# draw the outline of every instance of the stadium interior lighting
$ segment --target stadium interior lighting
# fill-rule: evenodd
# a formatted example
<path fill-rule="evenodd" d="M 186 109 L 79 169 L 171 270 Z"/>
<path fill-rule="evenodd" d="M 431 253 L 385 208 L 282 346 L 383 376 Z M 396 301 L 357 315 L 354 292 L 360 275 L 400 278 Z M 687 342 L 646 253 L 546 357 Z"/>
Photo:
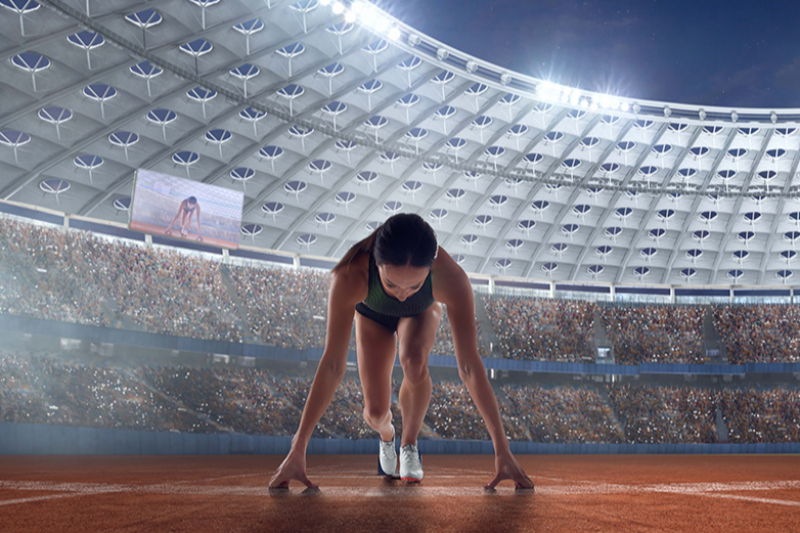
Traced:
<path fill-rule="evenodd" d="M 555 84 L 549 81 L 543 81 L 537 88 L 540 97 L 546 100 L 555 100 L 559 99 L 560 93 L 559 87 Z"/>
<path fill-rule="evenodd" d="M 389 31 L 388 36 L 391 40 L 395 41 L 399 40 L 401 36 L 401 32 L 399 28 L 395 27 L 392 27 Z"/>
<path fill-rule="evenodd" d="M 320 4 L 324 6 L 326 6 L 330 5 L 331 1 L 332 0 L 320 0 Z"/>
<path fill-rule="evenodd" d="M 334 14 L 339 15 L 343 13 L 345 9 L 345 7 L 342 3 L 337 1 L 338 2 L 334 2 L 332 6 L 332 10 Z"/>
<path fill-rule="evenodd" d="M 356 19 L 356 14 L 352 11 L 347 11 L 345 14 L 345 21 L 348 23 L 354 23 Z"/>
<path fill-rule="evenodd" d="M 356 14 L 358 14 L 362 13 L 365 7 L 364 3 L 360 1 L 355 1 L 351 6 L 351 11 Z"/>

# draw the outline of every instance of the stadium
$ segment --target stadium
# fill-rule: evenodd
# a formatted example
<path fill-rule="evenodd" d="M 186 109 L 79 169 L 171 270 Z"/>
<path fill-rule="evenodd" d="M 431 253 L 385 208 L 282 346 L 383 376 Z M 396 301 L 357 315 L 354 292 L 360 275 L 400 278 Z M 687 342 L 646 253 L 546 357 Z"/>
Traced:
<path fill-rule="evenodd" d="M 577 89 L 509 70 L 439 42 L 369 2 L 326 0 L 0 0 L 0 531 L 174 530 L 289 531 L 391 530 L 738 531 L 796 531 L 800 522 L 800 293 L 793 280 L 800 230 L 800 110 L 737 108 L 644 100 Z M 494 476 L 495 446 L 463 378 L 446 305 L 428 361 L 433 393 L 417 442 L 426 468 L 424 482 L 410 485 L 377 475 L 378 435 L 366 421 L 355 334 L 351 336 L 345 377 L 308 443 L 308 473 L 320 489 L 268 490 L 270 478 L 290 449 L 325 348 L 331 270 L 348 250 L 400 212 L 422 216 L 473 287 L 478 351 L 498 406 L 507 443 L 537 488 L 519 491 L 506 482 L 489 491 L 482 486 Z M 404 371 L 399 356 L 392 369 L 392 420 L 402 432 L 399 400 Z"/>

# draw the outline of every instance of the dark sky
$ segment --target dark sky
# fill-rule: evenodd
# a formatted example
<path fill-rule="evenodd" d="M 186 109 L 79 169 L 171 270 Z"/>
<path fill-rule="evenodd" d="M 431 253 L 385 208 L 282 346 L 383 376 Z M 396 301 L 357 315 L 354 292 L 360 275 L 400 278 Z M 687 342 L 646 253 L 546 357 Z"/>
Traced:
<path fill-rule="evenodd" d="M 548 0 L 487 0 L 483 2 L 460 0 L 373 0 L 404 22 L 438 40 L 472 55 L 518 72 L 591 91 L 607 92 L 633 98 L 737 108 L 753 107 L 774 108 L 800 107 L 800 4 L 788 0 L 722 1 L 694 0 L 590 0 L 586 1 Z"/>

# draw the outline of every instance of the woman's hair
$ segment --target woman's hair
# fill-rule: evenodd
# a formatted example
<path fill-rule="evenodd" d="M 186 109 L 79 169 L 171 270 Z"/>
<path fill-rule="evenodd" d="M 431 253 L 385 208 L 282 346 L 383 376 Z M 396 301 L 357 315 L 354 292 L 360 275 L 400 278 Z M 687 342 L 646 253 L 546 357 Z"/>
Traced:
<path fill-rule="evenodd" d="M 197 203 L 197 200 L 195 196 L 191 196 L 187 199 L 188 203 L 193 204 Z"/>
<path fill-rule="evenodd" d="M 367 237 L 352 246 L 331 271 L 335 272 L 349 265 L 359 256 L 364 253 L 373 253 L 376 264 L 381 265 L 387 264 L 396 266 L 431 267 L 438 252 L 438 245 L 435 232 L 431 226 L 416 214 L 400 213 L 389 218 Z"/>

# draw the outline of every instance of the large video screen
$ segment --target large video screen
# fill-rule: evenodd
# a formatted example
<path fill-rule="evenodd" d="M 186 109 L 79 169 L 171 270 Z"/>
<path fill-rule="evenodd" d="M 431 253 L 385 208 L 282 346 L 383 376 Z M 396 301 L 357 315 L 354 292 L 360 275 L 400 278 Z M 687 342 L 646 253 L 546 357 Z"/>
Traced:
<path fill-rule="evenodd" d="M 144 169 L 138 169 L 135 174 L 134 189 L 129 221 L 130 229 L 156 235 L 164 235 L 178 239 L 235 249 L 239 246 L 241 220 L 244 196 L 242 192 L 189 180 Z"/>

